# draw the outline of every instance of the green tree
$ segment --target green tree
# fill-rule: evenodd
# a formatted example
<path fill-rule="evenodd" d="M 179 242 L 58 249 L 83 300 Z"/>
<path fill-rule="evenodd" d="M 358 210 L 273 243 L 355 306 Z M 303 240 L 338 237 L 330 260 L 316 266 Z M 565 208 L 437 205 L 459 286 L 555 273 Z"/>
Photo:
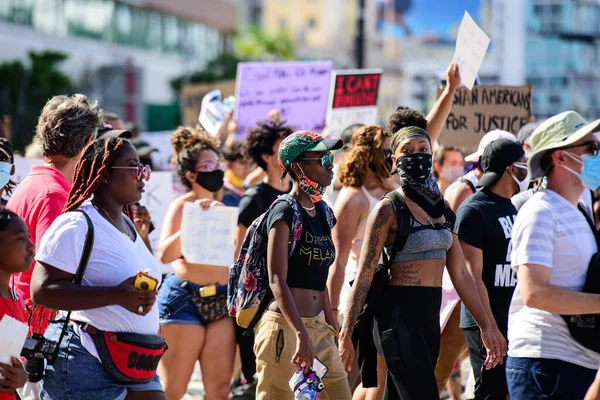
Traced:
<path fill-rule="evenodd" d="M 250 26 L 248 31 L 235 37 L 233 41 L 234 51 L 237 56 L 243 60 L 260 61 L 273 61 L 290 60 L 294 58 L 295 54 L 295 45 L 287 31 L 281 30 L 274 33 L 267 32 L 255 26 Z"/>
<path fill-rule="evenodd" d="M 240 35 L 236 35 L 233 39 L 234 54 L 224 53 L 212 60 L 201 70 L 195 71 L 187 75 L 181 76 L 172 80 L 171 85 L 176 92 L 180 91 L 182 85 L 189 83 L 209 83 L 222 80 L 236 79 L 237 65 L 240 61 L 271 61 L 292 60 L 295 55 L 295 46 L 288 33 L 283 31 L 270 34 L 252 25 L 247 31 Z"/>
<path fill-rule="evenodd" d="M 67 55 L 59 52 L 48 51 L 44 52 L 33 52 L 29 53 L 29 62 L 27 66 L 20 61 L 14 61 L 0 64 L 0 114 L 9 115 L 12 120 L 12 130 L 13 144 L 16 149 L 22 151 L 26 145 L 30 143 L 33 136 L 39 113 L 49 98 L 56 95 L 70 92 L 72 88 L 70 78 L 58 69 L 59 64 L 67 60 Z"/>

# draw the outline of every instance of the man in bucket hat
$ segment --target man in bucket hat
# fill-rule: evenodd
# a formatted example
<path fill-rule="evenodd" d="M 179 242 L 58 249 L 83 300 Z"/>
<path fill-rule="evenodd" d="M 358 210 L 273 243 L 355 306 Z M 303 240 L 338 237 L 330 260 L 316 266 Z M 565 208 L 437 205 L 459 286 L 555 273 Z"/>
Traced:
<path fill-rule="evenodd" d="M 570 334 L 562 315 L 571 315 L 600 313 L 600 295 L 580 292 L 585 281 L 590 259 L 598 250 L 594 234 L 584 212 L 585 208 L 578 208 L 579 199 L 586 188 L 594 190 L 600 187 L 600 158 L 598 154 L 600 145 L 594 133 L 600 131 L 600 119 L 588 124 L 580 115 L 568 110 L 545 121 L 533 133 L 530 144 L 532 151 L 528 164 L 533 179 L 547 177 L 547 189 L 537 193 L 525 203 L 519 212 L 512 231 L 512 268 L 517 271 L 517 286 L 510 306 L 508 332 L 509 349 L 506 370 L 510 396 L 512 400 L 558 398 L 582 399 L 593 381 L 600 362 L 600 355 L 577 342 Z"/>

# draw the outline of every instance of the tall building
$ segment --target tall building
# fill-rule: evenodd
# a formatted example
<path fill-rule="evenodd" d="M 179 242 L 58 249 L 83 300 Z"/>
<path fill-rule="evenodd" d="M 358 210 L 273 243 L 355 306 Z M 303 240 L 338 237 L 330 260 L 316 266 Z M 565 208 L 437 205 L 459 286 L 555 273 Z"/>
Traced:
<path fill-rule="evenodd" d="M 590 119 L 600 117 L 600 43 L 600 3 L 596 0 L 529 0 L 525 6 L 526 20 L 526 48 L 525 67 L 526 81 L 533 86 L 533 112 L 541 119 L 568 109 L 573 109 Z"/>
<path fill-rule="evenodd" d="M 324 59 L 332 60 L 337 67 L 351 67 L 354 63 L 354 40 L 356 24 L 358 0 L 262 0 L 262 25 L 265 30 L 272 32 L 286 30 L 297 45 L 297 58 L 317 60 Z"/>
<path fill-rule="evenodd" d="M 1 0 L 0 8 L 0 63 L 17 59 L 26 60 L 28 51 L 54 50 L 66 53 L 69 59 L 61 67 L 72 79 L 75 87 L 99 101 L 104 110 L 118 113 L 150 130 L 166 129 L 165 121 L 177 114 L 176 99 L 170 85 L 170 80 L 203 66 L 228 46 L 229 36 L 235 26 L 235 7 L 232 0 Z"/>

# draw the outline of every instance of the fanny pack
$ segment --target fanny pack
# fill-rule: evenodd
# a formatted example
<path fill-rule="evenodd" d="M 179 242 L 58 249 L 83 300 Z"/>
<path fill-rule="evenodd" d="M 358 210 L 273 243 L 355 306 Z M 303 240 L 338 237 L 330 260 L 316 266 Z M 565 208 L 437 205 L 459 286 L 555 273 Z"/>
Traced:
<path fill-rule="evenodd" d="M 72 321 L 81 325 L 83 330 L 92 337 L 102 364 L 107 371 L 116 379 L 123 383 L 146 383 L 152 381 L 156 374 L 159 362 L 168 347 L 165 339 L 159 335 L 149 335 L 133 333 L 103 331 L 83 322 Z M 94 228 L 89 216 L 81 210 L 76 210 L 84 214 L 88 227 L 81 260 L 73 282 L 77 284 L 81 284 L 93 247 L 94 237 Z M 70 311 L 65 319 L 65 325 L 61 334 L 61 342 L 66 327 L 70 319 Z"/>
<path fill-rule="evenodd" d="M 198 290 L 193 290 L 190 286 L 190 282 L 181 277 L 176 274 L 176 278 L 181 282 L 180 286 L 188 292 L 201 317 L 208 323 L 219 320 L 228 316 L 227 299 L 227 294 L 226 289 L 219 293 L 219 287 L 216 285 L 209 285 L 200 287 Z"/>
<path fill-rule="evenodd" d="M 168 348 L 166 341 L 162 336 L 132 333 L 102 331 L 86 323 L 82 328 L 93 340 L 102 364 L 107 371 L 116 379 L 124 383 L 148 383 L 155 377 L 159 362 Z"/>
<path fill-rule="evenodd" d="M 581 315 L 561 315 L 565 321 L 572 337 L 579 343 L 585 347 L 594 351 L 600 354 L 600 314 L 583 314 Z M 587 293 L 600 294 L 600 251 L 592 256 L 589 264 L 585 282 L 581 292 Z M 594 223 L 584 208 L 580 204 L 578 208 L 584 215 L 594 234 L 599 250 L 600 248 L 600 239 Z"/>

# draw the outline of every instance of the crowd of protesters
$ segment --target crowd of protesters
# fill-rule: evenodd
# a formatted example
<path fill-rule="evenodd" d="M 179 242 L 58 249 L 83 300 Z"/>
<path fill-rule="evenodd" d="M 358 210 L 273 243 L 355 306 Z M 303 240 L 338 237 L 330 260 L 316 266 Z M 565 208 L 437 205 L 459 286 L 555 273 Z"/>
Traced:
<path fill-rule="evenodd" d="M 250 398 L 279 400 L 296 398 L 289 382 L 297 373 L 321 382 L 318 391 L 322 399 L 439 399 L 443 391 L 452 399 L 462 398 L 458 365 L 468 358 L 474 383 L 472 399 L 600 399 L 600 339 L 593 327 L 600 322 L 599 225 L 600 153 L 600 120 L 589 122 L 571 110 L 524 126 L 517 135 L 495 129 L 482 137 L 476 152 L 465 157 L 461 148 L 438 145 L 461 76 L 452 63 L 446 73 L 447 86 L 428 115 L 400 106 L 384 127 L 358 124 L 347 128 L 339 139 L 289 126 L 276 109 L 250 129 L 243 141 L 229 140 L 230 120 L 217 136 L 199 127 L 180 127 L 172 133 L 172 172 L 186 193 L 173 200 L 164 218 L 158 245 L 153 249 L 148 236 L 154 228 L 151 214 L 139 202 L 152 170 L 154 148 L 115 114 L 105 113 L 83 95 L 55 96 L 41 109 L 34 142 L 44 160 L 21 182 L 14 182 L 15 156 L 10 141 L 0 138 L 0 295 L 0 317 L 6 314 L 29 325 L 31 339 L 57 342 L 50 360 L 35 364 L 30 353 L 0 364 L 0 399 L 183 399 L 198 363 L 207 399 Z M 235 263 L 232 269 L 189 262 L 182 254 L 182 217 L 185 203 L 196 203 L 204 209 L 223 206 L 239 207 L 238 225 L 232 235 Z M 246 307 L 246 298 L 257 294 L 263 288 L 258 307 Z M 247 274 L 235 281 L 237 267 L 265 275 Z M 162 276 L 158 261 L 172 266 L 172 272 Z M 251 309 L 255 318 L 249 326 L 241 315 Z"/>

